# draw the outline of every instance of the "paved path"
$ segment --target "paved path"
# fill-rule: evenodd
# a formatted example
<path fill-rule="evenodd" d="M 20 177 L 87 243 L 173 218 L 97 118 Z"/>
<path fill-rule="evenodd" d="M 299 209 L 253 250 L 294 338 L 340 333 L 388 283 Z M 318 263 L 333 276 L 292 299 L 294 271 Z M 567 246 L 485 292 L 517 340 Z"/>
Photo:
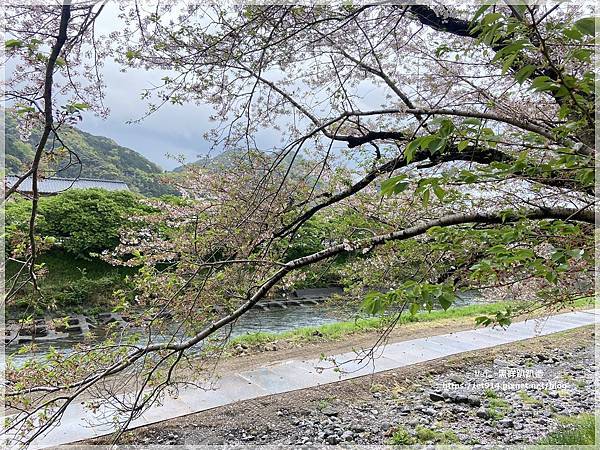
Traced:
<path fill-rule="evenodd" d="M 177 396 L 165 399 L 161 406 L 152 407 L 130 425 L 133 428 L 244 400 L 306 388 L 362 376 L 475 350 L 483 349 L 567 330 L 595 323 L 600 314 L 600 310 L 588 310 L 557 315 L 543 320 L 531 320 L 512 324 L 507 330 L 495 329 L 482 329 L 462 331 L 390 344 L 379 350 L 376 358 L 360 363 L 356 353 L 345 353 L 334 357 L 337 364 L 343 363 L 340 371 L 336 371 L 332 362 L 317 360 L 291 360 L 223 377 L 213 384 L 214 390 L 205 390 L 198 388 L 188 388 L 180 389 Z M 59 426 L 37 439 L 32 447 L 41 448 L 78 441 L 108 434 L 114 430 L 113 425 L 106 425 L 116 412 L 106 405 L 93 412 L 80 403 L 68 407 Z"/>

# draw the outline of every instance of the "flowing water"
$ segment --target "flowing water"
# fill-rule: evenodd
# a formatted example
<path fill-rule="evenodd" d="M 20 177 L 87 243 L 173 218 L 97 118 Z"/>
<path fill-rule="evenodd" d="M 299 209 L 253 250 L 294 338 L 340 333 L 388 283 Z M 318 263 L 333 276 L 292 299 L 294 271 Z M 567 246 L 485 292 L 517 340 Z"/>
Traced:
<path fill-rule="evenodd" d="M 274 308 L 267 311 L 259 308 L 252 309 L 240 318 L 235 325 L 231 333 L 232 337 L 258 332 L 277 333 L 310 326 L 316 326 L 354 319 L 357 315 L 356 310 L 328 304 L 321 304 L 312 306 L 291 306 L 286 309 Z M 30 359 L 41 359 L 45 357 L 51 347 L 66 355 L 72 352 L 73 346 L 84 341 L 83 334 L 69 333 L 68 337 L 50 341 L 37 341 L 34 352 L 18 354 L 23 345 L 8 345 L 5 350 L 16 366 L 21 366 Z M 481 302 L 480 297 L 471 293 L 463 293 L 456 302 L 454 306 L 462 306 Z M 102 328 L 97 328 L 94 332 L 97 342 L 101 342 Z M 167 337 L 157 336 L 152 342 L 163 342 Z M 185 336 L 178 334 L 176 339 L 183 340 Z M 6 366 L 2 360 L 2 367 Z"/>

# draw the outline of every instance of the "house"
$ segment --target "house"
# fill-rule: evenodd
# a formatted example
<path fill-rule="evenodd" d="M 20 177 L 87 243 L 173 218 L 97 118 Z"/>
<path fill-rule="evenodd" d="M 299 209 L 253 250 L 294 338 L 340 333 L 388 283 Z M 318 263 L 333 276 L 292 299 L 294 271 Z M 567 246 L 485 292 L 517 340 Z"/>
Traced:
<path fill-rule="evenodd" d="M 128 191 L 129 187 L 125 182 L 116 180 L 95 179 L 89 178 L 72 178 L 48 177 L 48 178 L 38 178 L 38 189 L 39 195 L 46 196 L 55 195 L 70 189 L 87 189 L 94 188 L 103 189 L 109 191 Z M 32 180 L 30 176 L 20 184 L 16 191 L 24 195 L 32 195 Z M 14 185 L 18 181 L 19 177 L 14 175 L 9 175 L 5 177 L 5 185 L 7 189 Z"/>

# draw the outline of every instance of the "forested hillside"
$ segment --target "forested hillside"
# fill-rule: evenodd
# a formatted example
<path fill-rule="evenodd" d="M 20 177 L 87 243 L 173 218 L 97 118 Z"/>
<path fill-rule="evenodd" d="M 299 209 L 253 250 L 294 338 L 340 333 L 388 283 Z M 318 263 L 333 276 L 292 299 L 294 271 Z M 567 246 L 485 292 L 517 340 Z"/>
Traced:
<path fill-rule="evenodd" d="M 160 182 L 163 172 L 161 168 L 133 150 L 119 145 L 112 139 L 102 136 L 96 136 L 72 127 L 67 127 L 61 129 L 61 137 L 66 146 L 76 153 L 82 162 L 81 177 L 121 180 L 126 182 L 132 190 L 136 191 L 148 196 L 158 196 L 169 193 L 175 193 L 171 187 Z M 7 110 L 5 116 L 5 129 L 6 137 L 5 141 L 6 169 L 6 174 L 18 174 L 23 172 L 24 166 L 28 165 L 33 158 L 34 148 L 39 138 L 39 130 L 34 130 L 27 141 L 20 140 L 16 118 L 13 112 Z M 68 154 L 64 152 L 52 159 L 46 157 L 45 168 L 54 171 L 64 168 L 58 172 L 58 176 L 69 177 L 76 177 L 79 173 L 79 165 L 68 166 Z"/>

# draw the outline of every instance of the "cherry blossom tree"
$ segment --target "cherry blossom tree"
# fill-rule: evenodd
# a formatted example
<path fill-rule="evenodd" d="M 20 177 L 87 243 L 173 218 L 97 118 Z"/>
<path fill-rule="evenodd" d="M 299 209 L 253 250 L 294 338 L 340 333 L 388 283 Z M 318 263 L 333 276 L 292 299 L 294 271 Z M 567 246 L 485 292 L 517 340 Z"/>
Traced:
<path fill-rule="evenodd" d="M 235 156 L 219 169 L 193 166 L 173 180 L 184 195 L 178 204 L 153 203 L 160 211 L 141 232 L 124 230 L 121 246 L 102 256 L 110 262 L 140 266 L 134 293 L 117 292 L 115 309 L 127 311 L 144 333 L 124 337 L 121 332 L 102 344 L 84 344 L 70 356 L 51 355 L 47 361 L 7 371 L 9 407 L 20 410 L 8 430 L 21 430 L 26 443 L 57 423 L 72 401 L 91 392 L 117 402 L 117 388 L 125 379 L 136 394 L 121 404 L 123 429 L 174 385 L 191 382 L 179 370 L 185 365 L 197 375 L 210 375 L 237 320 L 265 297 L 289 284 L 307 268 L 319 267 L 337 257 L 349 257 L 348 275 L 371 287 L 387 283 L 393 290 L 367 294 L 362 307 L 373 315 L 391 311 L 390 327 L 401 313 L 415 313 L 422 305 L 450 307 L 461 285 L 490 289 L 516 288 L 531 298 L 522 308 L 479 319 L 481 323 L 508 325 L 513 314 L 540 308 L 560 308 L 592 293 L 595 173 L 593 52 L 596 26 L 590 5 L 427 6 L 423 5 L 213 5 L 139 4 L 121 6 L 126 28 L 110 35 L 112 56 L 126 66 L 169 71 L 163 85 L 144 92 L 151 114 L 167 102 L 213 104 L 215 127 L 206 137 Z M 289 249 L 301 239 L 311 221 L 320 219 L 343 223 L 332 231 L 320 250 L 289 258 Z M 277 145 L 265 145 L 261 137 L 268 133 L 279 138 Z M 400 269 L 407 264 L 418 269 L 410 280 Z M 31 429 L 28 421 L 42 411 L 45 419 Z M 343 217 L 361 217 L 352 224 Z"/>
<path fill-rule="evenodd" d="M 81 118 L 81 111 L 90 108 L 103 115 L 107 112 L 102 103 L 102 80 L 99 70 L 103 56 L 95 42 L 94 35 L 94 22 L 104 8 L 104 4 L 93 2 L 80 2 L 74 6 L 69 0 L 62 5 L 44 4 L 37 2 L 8 2 L 2 18 L 2 25 L 5 32 L 4 49 L 4 63 L 12 65 L 12 69 L 3 83 L 4 100 L 16 110 L 20 123 L 20 132 L 25 140 L 35 126 L 42 130 L 31 162 L 10 186 L 5 186 L 4 200 L 11 197 L 25 180 L 31 179 L 32 205 L 29 226 L 29 256 L 24 260 L 14 260 L 22 265 L 14 280 L 7 280 L 10 286 L 5 297 L 8 301 L 24 284 L 31 284 L 39 294 L 36 271 L 36 258 L 43 244 L 36 233 L 35 226 L 39 199 L 38 180 L 42 175 L 50 175 L 44 168 L 48 161 L 58 158 L 64 159 L 67 163 L 61 169 L 82 165 L 79 157 L 61 140 L 60 129 L 66 124 L 77 123 Z M 20 273 L 29 273 L 24 281 Z"/>

